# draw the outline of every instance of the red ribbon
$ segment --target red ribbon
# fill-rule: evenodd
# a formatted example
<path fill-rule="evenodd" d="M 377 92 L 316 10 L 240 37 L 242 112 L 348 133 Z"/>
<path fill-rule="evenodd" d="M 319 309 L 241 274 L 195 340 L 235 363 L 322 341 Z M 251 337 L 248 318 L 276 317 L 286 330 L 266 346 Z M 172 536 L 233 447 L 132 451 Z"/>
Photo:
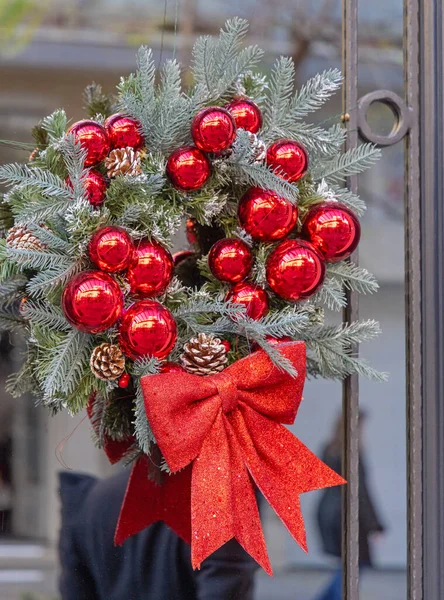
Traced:
<path fill-rule="evenodd" d="M 121 544 L 126 538 L 158 520 L 163 520 L 184 539 L 191 542 L 193 568 L 198 568 L 202 561 L 234 536 L 267 573 L 272 574 L 255 497 L 255 483 L 300 546 L 306 551 L 306 537 L 299 496 L 304 492 L 342 484 L 344 480 L 321 461 L 280 423 L 293 424 L 301 401 L 305 375 L 305 345 L 301 342 L 279 344 L 280 352 L 291 361 L 298 373 L 295 378 L 277 368 L 262 350 L 231 365 L 221 373 L 205 377 L 181 373 L 167 373 L 141 378 L 147 415 L 158 444 L 172 472 L 178 474 L 167 477 L 165 485 L 159 487 L 148 481 L 146 457 L 136 464 L 129 482 L 116 533 L 116 543 Z"/>

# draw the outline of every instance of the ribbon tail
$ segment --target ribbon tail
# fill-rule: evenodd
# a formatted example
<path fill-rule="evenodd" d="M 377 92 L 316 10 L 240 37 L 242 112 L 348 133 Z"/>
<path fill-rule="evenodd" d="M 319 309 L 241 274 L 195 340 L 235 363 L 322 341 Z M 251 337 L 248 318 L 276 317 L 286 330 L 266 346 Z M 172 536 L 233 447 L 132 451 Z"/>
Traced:
<path fill-rule="evenodd" d="M 231 427 L 228 422 L 227 433 L 229 440 L 231 464 L 232 505 L 234 518 L 235 538 L 248 554 L 271 576 L 273 575 L 264 537 L 253 483 L 245 465 L 240 446 Z"/>
<path fill-rule="evenodd" d="M 219 412 L 208 435 L 203 443 L 199 456 L 195 459 L 192 469 L 191 500 L 191 531 L 192 535 L 191 550 L 192 565 L 194 569 L 200 568 L 202 561 L 228 541 L 235 536 L 232 509 L 231 468 L 229 448 L 221 411 Z"/>
<path fill-rule="evenodd" d="M 131 536 L 138 533 L 150 525 L 158 521 L 163 521 L 180 537 L 187 543 L 191 543 L 190 518 L 191 509 L 190 502 L 191 468 L 187 468 L 175 475 L 166 476 L 163 485 L 157 485 L 148 479 L 148 456 L 143 456 L 135 464 L 132 470 L 123 502 L 114 538 L 115 545 L 121 545 Z"/>
<path fill-rule="evenodd" d="M 289 431 L 281 425 L 244 406 L 241 411 L 236 411 L 236 433 L 241 444 L 248 469 L 259 488 L 299 545 L 307 552 L 305 527 L 300 505 L 300 494 L 310 491 L 344 484 L 345 480 L 332 470 L 319 459 Z"/>

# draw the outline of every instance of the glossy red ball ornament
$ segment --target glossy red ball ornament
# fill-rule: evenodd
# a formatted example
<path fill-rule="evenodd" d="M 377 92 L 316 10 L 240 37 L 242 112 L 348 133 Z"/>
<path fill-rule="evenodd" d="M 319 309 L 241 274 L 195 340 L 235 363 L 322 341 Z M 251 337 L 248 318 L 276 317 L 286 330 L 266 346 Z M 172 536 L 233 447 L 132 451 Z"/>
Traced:
<path fill-rule="evenodd" d="M 197 224 L 195 220 L 191 218 L 188 218 L 186 224 L 186 236 L 187 240 L 190 245 L 194 245 L 198 244 L 198 241 L 196 231 L 196 226 Z"/>
<path fill-rule="evenodd" d="M 126 389 L 129 385 L 131 381 L 131 376 L 127 373 L 123 373 L 120 377 L 118 381 L 118 386 L 123 389 Z"/>
<path fill-rule="evenodd" d="M 278 240 L 283 238 L 288 235 L 295 225 L 298 217 L 298 211 L 296 206 L 292 204 L 284 198 L 269 190 L 264 190 L 258 187 L 253 187 L 240 199 L 238 210 L 238 214 L 240 223 L 245 230 L 256 240 L 265 242 Z"/>
<path fill-rule="evenodd" d="M 180 364 L 172 362 L 166 362 L 161 366 L 160 371 L 160 373 L 183 373 L 186 371 L 185 370 Z"/>
<path fill-rule="evenodd" d="M 133 259 L 134 250 L 134 246 L 131 238 L 127 231 L 122 228 L 114 226 L 109 226 L 99 229 L 91 238 L 88 247 L 88 251 L 90 259 L 100 270 L 111 273 L 123 271 L 129 267 Z"/>
<path fill-rule="evenodd" d="M 248 98 L 238 98 L 233 100 L 225 107 L 233 117 L 237 128 L 241 128 L 252 133 L 256 134 L 262 126 L 262 115 L 259 106 Z"/>
<path fill-rule="evenodd" d="M 217 107 L 209 107 L 202 110 L 195 116 L 191 125 L 191 132 L 194 142 L 199 149 L 205 152 L 212 153 L 218 153 L 230 147 L 235 139 L 236 129 L 236 124 L 234 119 L 230 112 L 223 108 Z"/>
<path fill-rule="evenodd" d="M 313 245 L 324 257 L 327 262 L 339 262 L 349 257 L 357 247 L 360 239 L 360 224 L 355 214 L 344 205 L 338 202 L 328 202 L 317 205 L 310 209 L 305 218 L 302 229 L 302 236 L 313 244 Z"/>
<path fill-rule="evenodd" d="M 211 168 L 209 160 L 206 155 L 197 148 L 193 146 L 186 146 L 178 149 L 173 152 L 168 159 L 166 167 L 166 174 L 175 188 L 184 191 L 194 191 L 200 188 L 205 184 L 209 177 L 211 172 Z"/>
<path fill-rule="evenodd" d="M 266 162 L 274 170 L 281 171 L 280 176 L 290 182 L 296 182 L 304 176 L 308 168 L 308 155 L 304 147 L 299 143 L 293 140 L 282 139 L 277 141 L 270 146 L 267 151 Z"/>
<path fill-rule="evenodd" d="M 135 359 L 145 356 L 153 356 L 159 359 L 166 358 L 175 345 L 177 337 L 177 327 L 171 312 L 159 302 L 152 300 L 142 300 L 135 303 L 126 310 L 122 318 L 119 333 L 119 344 L 125 354 L 130 358 Z"/>
<path fill-rule="evenodd" d="M 135 246 L 132 262 L 128 270 L 127 275 L 131 290 L 134 295 L 141 297 L 154 297 L 162 294 L 168 286 L 171 280 L 174 266 L 174 262 L 170 252 L 155 240 L 150 240 L 146 238 L 139 241 Z"/>
<path fill-rule="evenodd" d="M 247 282 L 240 282 L 233 286 L 226 297 L 226 301 L 230 301 L 234 303 L 246 306 L 246 315 L 252 319 L 257 320 L 263 317 L 268 313 L 269 307 L 268 295 L 262 288 Z"/>
<path fill-rule="evenodd" d="M 123 308 L 123 294 L 117 282 L 109 275 L 100 271 L 90 271 L 80 273 L 70 280 L 64 290 L 62 298 L 62 308 L 66 318 L 74 327 L 82 331 L 93 333 L 102 332 L 114 325 L 121 315 Z"/>
<path fill-rule="evenodd" d="M 96 207 L 96 208 L 101 206 L 105 200 L 107 185 L 107 180 L 100 172 L 94 169 L 90 169 L 84 181 L 86 196 L 92 206 Z M 68 176 L 65 181 L 72 188 L 72 182 Z"/>
<path fill-rule="evenodd" d="M 141 133 L 141 126 L 136 120 L 119 113 L 111 116 L 105 121 L 105 126 L 111 145 L 111 149 L 116 149 L 130 147 L 136 150 L 140 149 L 144 144 L 144 139 Z"/>
<path fill-rule="evenodd" d="M 253 262 L 253 257 L 250 249 L 246 243 L 239 239 L 235 238 L 225 238 L 218 241 L 211 247 L 208 258 L 209 267 L 213 275 L 221 281 L 235 283 L 244 280 L 250 272 Z"/>
<path fill-rule="evenodd" d="M 77 142 L 78 140 L 86 151 L 85 167 L 92 166 L 103 160 L 109 154 L 111 147 L 109 137 L 104 127 L 100 124 L 91 120 L 82 120 L 72 125 L 68 131 L 68 134 L 74 134 Z"/>
<path fill-rule="evenodd" d="M 324 281 L 325 273 L 325 264 L 323 258 L 311 244 L 303 240 L 287 240 L 281 243 L 269 256 L 266 267 L 266 276 L 268 284 L 277 295 L 287 300 L 295 301 L 310 297 L 318 290 Z"/>

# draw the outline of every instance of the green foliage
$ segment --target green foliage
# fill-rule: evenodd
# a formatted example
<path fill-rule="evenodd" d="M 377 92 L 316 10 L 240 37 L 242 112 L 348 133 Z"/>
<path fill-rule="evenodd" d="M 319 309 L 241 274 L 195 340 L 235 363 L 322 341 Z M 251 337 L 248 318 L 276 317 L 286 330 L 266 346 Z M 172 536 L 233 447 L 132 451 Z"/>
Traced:
<path fill-rule="evenodd" d="M 87 86 L 84 91 L 83 96 L 84 107 L 89 117 L 93 119 L 96 115 L 100 115 L 107 117 L 115 112 L 115 99 L 111 96 L 103 92 L 101 85 L 93 82 Z"/>

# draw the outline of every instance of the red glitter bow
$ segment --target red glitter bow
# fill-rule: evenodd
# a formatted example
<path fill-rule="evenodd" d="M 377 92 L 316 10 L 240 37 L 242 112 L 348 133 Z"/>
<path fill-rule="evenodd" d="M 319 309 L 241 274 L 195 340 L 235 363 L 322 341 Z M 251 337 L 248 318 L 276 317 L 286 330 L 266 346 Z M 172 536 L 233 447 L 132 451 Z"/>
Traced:
<path fill-rule="evenodd" d="M 157 520 L 163 520 L 184 539 L 191 542 L 193 568 L 198 568 L 202 561 L 230 539 L 234 537 L 267 572 L 272 575 L 255 496 L 253 480 L 300 546 L 306 551 L 306 537 L 299 496 L 305 492 L 341 484 L 345 481 L 309 451 L 282 423 L 293 424 L 301 400 L 305 376 L 305 345 L 301 342 L 280 344 L 280 350 L 292 363 L 299 374 L 294 378 L 277 368 L 262 350 L 233 364 L 221 373 L 205 377 L 181 373 L 167 373 L 142 378 L 142 383 L 147 415 L 158 444 L 172 472 L 163 486 L 156 486 L 147 479 L 145 458 L 136 464 L 129 482 L 116 533 L 116 543 L 121 544 L 128 537 Z"/>

